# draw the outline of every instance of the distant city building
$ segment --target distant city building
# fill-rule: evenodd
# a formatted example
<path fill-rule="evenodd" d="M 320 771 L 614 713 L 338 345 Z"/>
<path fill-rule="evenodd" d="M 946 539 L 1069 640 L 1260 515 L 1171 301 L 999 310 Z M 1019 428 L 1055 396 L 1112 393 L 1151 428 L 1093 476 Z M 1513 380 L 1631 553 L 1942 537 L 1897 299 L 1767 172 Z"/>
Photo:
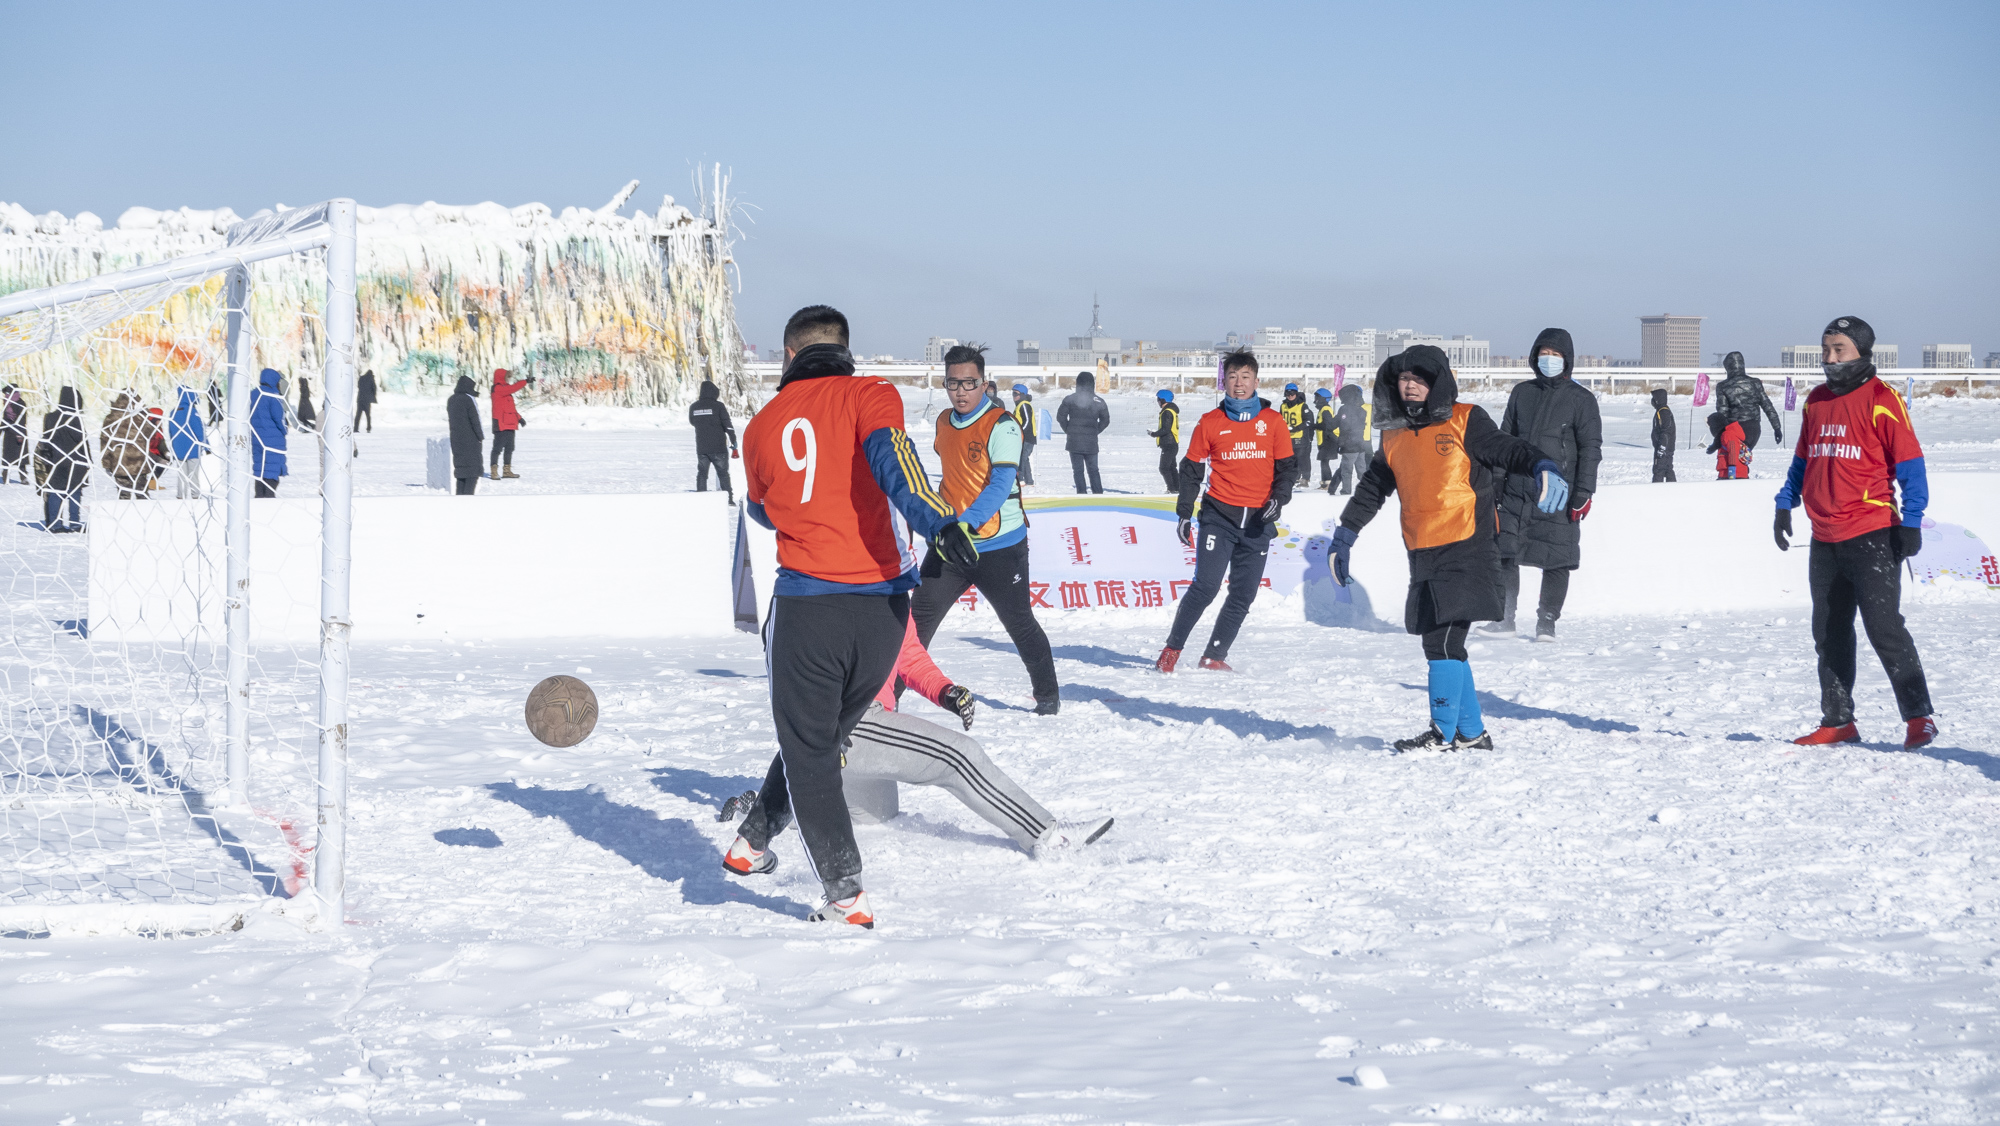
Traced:
<path fill-rule="evenodd" d="M 1353 339 L 1357 334 L 1350 333 L 1345 344 L 1341 333 L 1309 327 L 1293 330 L 1273 326 L 1263 328 L 1251 334 L 1249 344 L 1257 354 L 1260 364 L 1276 367 L 1354 367 L 1373 366 L 1373 347 L 1355 343 Z M 1241 340 L 1236 334 L 1230 334 L 1231 340 Z"/>
<path fill-rule="evenodd" d="M 1872 348 L 1871 359 L 1878 370 L 1884 370 L 1895 369 L 1899 367 L 1899 346 L 1892 344 L 1882 344 L 1878 343 Z M 1967 366 L 1969 366 L 1970 353 L 1968 348 L 1967 357 Z"/>
<path fill-rule="evenodd" d="M 925 350 L 925 362 L 934 364 L 942 361 L 944 353 L 961 342 L 954 338 L 948 338 L 933 336 L 928 340 Z"/>
<path fill-rule="evenodd" d="M 1664 314 L 1656 316 L 1641 316 L 1641 366 L 1651 368 L 1691 368 L 1700 366 L 1700 334 L 1701 316 Z"/>
<path fill-rule="evenodd" d="M 1023 366 L 1036 366 L 1040 364 L 1040 345 L 1039 340 L 1020 338 L 1017 342 L 1017 355 L 1016 364 Z"/>
<path fill-rule="evenodd" d="M 1922 346 L 1922 366 L 1927 369 L 1946 368 L 1972 368 L 1972 347 L 1968 344 L 1934 344 Z"/>
<path fill-rule="evenodd" d="M 1490 342 L 1486 340 L 1476 340 L 1465 335 L 1457 335 L 1437 343 L 1446 354 L 1452 369 L 1485 368 L 1490 364 Z"/>
<path fill-rule="evenodd" d="M 2000 368 L 2000 352 L 1989 352 L 1986 358 L 1985 367 L 1989 369 Z"/>
<path fill-rule="evenodd" d="M 1805 345 L 1782 346 L 1779 367 L 1788 369 L 1795 368 L 1818 369 L 1821 365 L 1823 355 L 1821 346 L 1817 344 Z"/>

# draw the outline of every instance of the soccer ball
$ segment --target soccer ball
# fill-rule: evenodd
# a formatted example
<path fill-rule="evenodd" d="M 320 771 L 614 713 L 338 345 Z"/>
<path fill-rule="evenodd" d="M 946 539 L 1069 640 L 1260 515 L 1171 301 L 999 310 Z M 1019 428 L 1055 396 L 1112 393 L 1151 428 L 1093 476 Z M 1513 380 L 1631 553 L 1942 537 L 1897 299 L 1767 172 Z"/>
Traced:
<path fill-rule="evenodd" d="M 594 729 L 598 715 L 597 699 L 592 689 L 582 681 L 570 676 L 558 675 L 543 679 L 528 695 L 525 712 L 526 726 L 540 742 L 553 747 L 566 748 L 582 742 Z"/>

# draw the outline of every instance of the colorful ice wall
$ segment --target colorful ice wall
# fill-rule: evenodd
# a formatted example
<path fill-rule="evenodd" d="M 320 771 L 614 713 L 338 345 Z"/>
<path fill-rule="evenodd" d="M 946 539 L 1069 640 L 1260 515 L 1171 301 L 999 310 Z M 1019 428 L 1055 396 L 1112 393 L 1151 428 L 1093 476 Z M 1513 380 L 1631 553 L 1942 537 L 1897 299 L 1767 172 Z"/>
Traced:
<path fill-rule="evenodd" d="M 485 385 L 495 367 L 539 377 L 538 394 L 611 405 L 667 404 L 691 399 L 700 380 L 711 377 L 735 400 L 746 388 L 732 296 L 727 180 L 718 175 L 698 201 L 699 214 L 666 198 L 656 213 L 618 214 L 637 182 L 600 209 L 425 204 L 359 209 L 357 359 L 386 390 L 445 395 L 462 373 Z M 71 344 L 0 364 L 0 378 L 48 396 L 63 382 L 86 386 L 93 401 L 106 389 L 131 387 L 155 405 L 178 383 L 204 387 L 223 371 L 224 349 L 219 278 Z M 230 211 L 128 209 L 110 228 L 92 213 L 38 215 L 0 201 L 0 293 L 53 285 L 219 247 L 236 215 Z M 252 305 L 259 365 L 317 378 L 324 293 L 323 261 L 315 254 L 255 266 Z"/>

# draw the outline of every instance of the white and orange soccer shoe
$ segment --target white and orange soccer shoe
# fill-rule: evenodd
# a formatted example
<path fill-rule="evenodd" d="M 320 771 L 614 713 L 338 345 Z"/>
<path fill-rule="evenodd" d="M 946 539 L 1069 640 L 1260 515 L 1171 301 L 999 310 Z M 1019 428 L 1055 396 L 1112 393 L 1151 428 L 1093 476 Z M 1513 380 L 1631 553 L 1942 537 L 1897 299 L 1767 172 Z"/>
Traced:
<path fill-rule="evenodd" d="M 808 921 L 840 921 L 872 930 L 875 921 L 864 890 L 848 898 L 839 900 L 829 900 L 808 917 Z"/>
<path fill-rule="evenodd" d="M 777 858 L 773 850 L 761 851 L 751 848 L 739 834 L 723 859 L 723 867 L 732 874 L 744 876 L 773 872 L 777 866 Z"/>

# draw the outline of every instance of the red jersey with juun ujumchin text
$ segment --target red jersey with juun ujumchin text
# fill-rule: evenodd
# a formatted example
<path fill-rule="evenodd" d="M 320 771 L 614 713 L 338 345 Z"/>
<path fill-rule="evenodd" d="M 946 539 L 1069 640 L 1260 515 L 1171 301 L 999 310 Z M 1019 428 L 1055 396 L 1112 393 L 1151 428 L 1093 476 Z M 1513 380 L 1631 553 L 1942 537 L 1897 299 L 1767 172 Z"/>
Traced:
<path fill-rule="evenodd" d="M 1207 493 L 1225 504 L 1245 508 L 1261 508 L 1271 499 L 1278 459 L 1295 456 L 1288 425 L 1278 411 L 1266 406 L 1248 421 L 1232 420 L 1220 406 L 1202 415 L 1189 439 L 1185 459 L 1209 464 Z"/>
<path fill-rule="evenodd" d="M 1927 498 L 1922 449 L 1911 425 L 1906 405 L 1893 388 L 1875 377 L 1845 395 L 1836 395 L 1825 384 L 1813 390 L 1806 399 L 1791 475 L 1778 500 L 1786 508 L 1802 500 L 1812 523 L 1812 539 L 1824 542 L 1840 542 L 1900 523 L 1919 521 Z M 1903 507 L 1898 511 L 1896 484 L 1903 483 Z"/>

